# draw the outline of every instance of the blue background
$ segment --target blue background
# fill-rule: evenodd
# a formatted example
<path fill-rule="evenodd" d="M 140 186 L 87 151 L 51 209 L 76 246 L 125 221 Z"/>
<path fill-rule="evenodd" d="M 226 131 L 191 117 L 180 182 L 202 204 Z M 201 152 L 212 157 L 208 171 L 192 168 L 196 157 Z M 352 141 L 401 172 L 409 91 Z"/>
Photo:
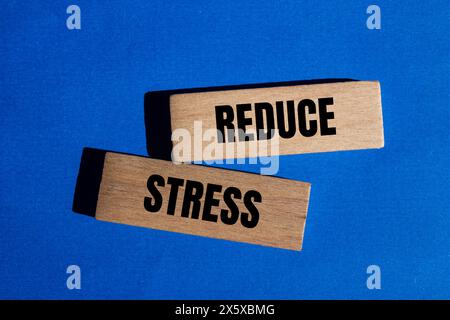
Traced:
<path fill-rule="evenodd" d="M 449 137 L 449 1 L 376 1 L 382 12 L 382 30 L 367 30 L 366 25 L 368 1 L 275 1 L 271 2 L 189 1 L 64 1 L 2 2 L 0 14 L 1 41 L 0 45 L 1 97 L 0 130 L 1 142 L 0 177 L 0 298 L 176 298 L 180 299 L 203 298 L 359 298 L 450 298 Z M 82 148 L 88 146 L 142 155 L 147 155 L 144 121 L 144 95 L 146 91 L 196 87 L 311 79 L 349 78 L 381 81 L 385 138 L 385 149 L 288 156 L 281 157 L 279 176 L 313 183 L 303 251 L 297 252 L 107 223 L 73 213 L 71 207 Z M 66 267 L 71 264 L 80 265 L 82 274 L 82 290 L 66 289 Z M 66 29 L 66 7 L 74 3 L 81 7 L 82 30 Z M 368 290 L 366 268 L 372 264 L 380 265 L 382 274 L 382 290 Z M 258 172 L 258 166 L 231 165 L 230 168 Z"/>

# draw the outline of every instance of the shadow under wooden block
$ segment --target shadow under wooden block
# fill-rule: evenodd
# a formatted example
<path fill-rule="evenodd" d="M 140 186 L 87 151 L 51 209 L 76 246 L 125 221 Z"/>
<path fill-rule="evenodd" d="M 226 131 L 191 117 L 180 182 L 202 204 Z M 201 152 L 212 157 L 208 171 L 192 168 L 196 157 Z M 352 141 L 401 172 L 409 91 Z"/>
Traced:
<path fill-rule="evenodd" d="M 96 208 L 103 170 L 105 157 L 107 151 L 93 148 L 84 148 L 83 150 L 74 196 L 72 209 L 74 212 L 89 216 L 95 217 Z"/>

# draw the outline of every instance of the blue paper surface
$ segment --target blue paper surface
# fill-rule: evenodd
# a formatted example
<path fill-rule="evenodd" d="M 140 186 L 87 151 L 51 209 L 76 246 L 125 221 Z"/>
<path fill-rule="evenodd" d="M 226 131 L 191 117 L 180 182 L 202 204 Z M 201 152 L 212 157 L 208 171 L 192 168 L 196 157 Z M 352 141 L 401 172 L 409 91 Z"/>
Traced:
<path fill-rule="evenodd" d="M 0 135 L 2 143 L 0 158 L 0 298 L 52 298 L 75 299 L 107 298 L 144 299 L 319 299 L 450 298 L 449 121 L 449 23 L 450 1 L 376 1 L 381 10 L 381 30 L 369 30 L 366 26 L 368 1 L 197 1 L 76 1 L 4 2 L 1 6 L 0 79 Z M 303 249 L 298 252 L 108 223 L 73 213 L 71 208 L 82 148 L 88 146 L 147 156 L 144 120 L 144 95 L 146 91 L 323 78 L 346 78 L 381 81 L 385 143 L 384 149 L 281 156 L 279 176 L 313 183 Z M 66 9 L 71 3 L 81 7 L 81 30 L 68 30 Z M 81 290 L 68 290 L 66 268 L 73 263 L 81 268 Z M 378 265 L 381 270 L 381 290 L 369 290 L 366 285 L 368 265 Z M 228 168 L 258 172 L 259 166 L 223 165 Z"/>

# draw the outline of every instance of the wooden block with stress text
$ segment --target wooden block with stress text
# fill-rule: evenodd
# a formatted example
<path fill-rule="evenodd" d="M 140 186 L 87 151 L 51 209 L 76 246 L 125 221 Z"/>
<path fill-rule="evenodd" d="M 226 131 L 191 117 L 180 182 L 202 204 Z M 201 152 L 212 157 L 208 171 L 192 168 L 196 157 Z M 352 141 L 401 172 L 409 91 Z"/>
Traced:
<path fill-rule="evenodd" d="M 95 217 L 100 220 L 169 231 L 249 243 L 295 250 L 301 250 L 310 192 L 310 184 L 302 182 L 255 174 L 187 164 L 175 164 L 169 161 L 159 160 L 143 157 L 106 152 L 101 161 L 102 171 L 99 178 L 98 196 L 96 200 Z M 86 192 L 85 188 L 95 189 L 95 182 L 82 181 L 96 174 L 91 170 L 83 173 L 81 167 L 77 183 L 76 198 Z M 86 197 L 92 200 L 93 189 Z M 90 160 L 84 154 L 82 163 Z"/>
<path fill-rule="evenodd" d="M 182 162 L 273 155 L 296 154 L 361 149 L 382 148 L 384 144 L 380 86 L 379 81 L 349 81 L 343 82 L 301 85 L 276 86 L 257 88 L 213 91 L 175 94 L 170 96 L 170 109 L 173 147 L 172 160 Z M 184 134 L 191 136 L 179 138 Z"/>

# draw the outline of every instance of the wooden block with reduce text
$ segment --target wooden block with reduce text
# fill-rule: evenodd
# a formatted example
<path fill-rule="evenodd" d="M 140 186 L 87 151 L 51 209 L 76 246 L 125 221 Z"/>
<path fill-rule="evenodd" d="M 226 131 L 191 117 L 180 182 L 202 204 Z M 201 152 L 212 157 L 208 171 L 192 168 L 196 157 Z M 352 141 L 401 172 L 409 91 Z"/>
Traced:
<path fill-rule="evenodd" d="M 185 164 L 175 164 L 171 162 L 142 157 L 106 152 L 102 160 L 103 166 L 96 204 L 95 217 L 100 220 L 202 236 L 282 248 L 296 250 L 301 250 L 310 192 L 310 184 L 302 182 L 223 169 Z M 83 173 L 81 167 L 77 183 L 76 198 L 87 191 L 82 189 L 84 184 L 89 189 L 95 184 L 84 180 L 93 176 L 93 170 Z M 77 206 L 74 200 L 74 212 Z M 85 195 L 91 199 L 93 195 Z"/>
<path fill-rule="evenodd" d="M 343 82 L 301 85 L 275 86 L 258 88 L 227 90 L 174 94 L 170 98 L 170 108 L 173 146 L 172 161 L 183 162 L 259 156 L 294 154 L 363 149 L 382 148 L 384 144 L 380 86 L 379 81 L 349 81 Z M 190 135 L 190 144 L 186 144 L 187 138 L 179 138 L 184 132 Z M 244 149 L 244 154 L 235 150 L 240 147 Z"/>

